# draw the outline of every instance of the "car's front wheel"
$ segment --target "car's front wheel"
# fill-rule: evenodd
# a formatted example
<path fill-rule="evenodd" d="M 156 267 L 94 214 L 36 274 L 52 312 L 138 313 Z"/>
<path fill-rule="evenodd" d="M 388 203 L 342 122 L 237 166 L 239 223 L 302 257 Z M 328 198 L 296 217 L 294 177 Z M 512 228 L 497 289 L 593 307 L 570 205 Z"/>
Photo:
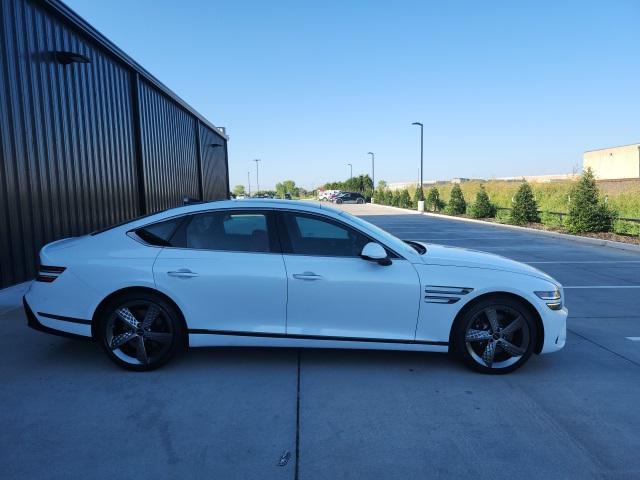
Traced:
<path fill-rule="evenodd" d="M 530 311 L 520 302 L 510 297 L 504 296 L 497 296 L 479 302 L 466 311 L 455 323 L 453 335 L 453 345 L 454 353 L 466 364 L 473 369 L 482 373 L 499 374 L 511 372 L 522 366 L 529 359 L 535 347 L 538 333 L 535 321 Z"/>
<path fill-rule="evenodd" d="M 185 344 L 185 332 L 179 315 L 175 308 L 160 297 L 145 293 L 132 293 L 112 300 L 102 311 L 99 319 L 101 342 L 109 358 L 118 365 L 127 369 L 139 371 L 152 370 L 161 366 L 171 359 Z"/>
<path fill-rule="evenodd" d="M 339 199 L 338 199 L 334 202 L 337 204 L 342 204 L 343 202 L 343 200 Z"/>

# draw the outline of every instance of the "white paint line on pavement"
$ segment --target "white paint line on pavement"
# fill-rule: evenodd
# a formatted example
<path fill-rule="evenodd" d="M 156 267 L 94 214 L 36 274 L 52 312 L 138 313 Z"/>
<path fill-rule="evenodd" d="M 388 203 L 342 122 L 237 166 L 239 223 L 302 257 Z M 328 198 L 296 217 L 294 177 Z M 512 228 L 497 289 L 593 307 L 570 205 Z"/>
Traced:
<path fill-rule="evenodd" d="M 508 240 L 510 241 L 514 239 L 502 237 L 488 237 L 477 236 L 473 237 L 447 237 L 443 238 L 433 237 L 423 237 L 422 241 L 430 242 L 445 241 L 475 241 L 473 242 L 488 240 Z"/>
<path fill-rule="evenodd" d="M 564 261 L 561 260 L 557 261 L 541 261 L 523 262 L 531 265 L 538 264 L 615 264 L 636 263 L 640 263 L 640 261 L 632 260 L 602 260 L 580 261 Z"/>
<path fill-rule="evenodd" d="M 603 286 L 563 286 L 564 289 L 640 289 L 640 285 L 605 285 Z"/>

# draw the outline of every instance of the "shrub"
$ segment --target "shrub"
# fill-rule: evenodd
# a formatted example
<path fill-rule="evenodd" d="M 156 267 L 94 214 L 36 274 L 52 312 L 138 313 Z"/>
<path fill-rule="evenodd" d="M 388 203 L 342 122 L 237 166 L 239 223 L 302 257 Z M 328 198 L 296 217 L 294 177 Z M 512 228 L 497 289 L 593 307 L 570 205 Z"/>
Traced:
<path fill-rule="evenodd" d="M 525 181 L 519 188 L 515 195 L 510 217 L 511 223 L 518 225 L 529 223 L 537 223 L 541 221 L 538 213 L 538 207 L 533 192 L 529 183 Z"/>
<path fill-rule="evenodd" d="M 596 184 L 594 175 L 591 169 L 587 168 L 583 173 L 579 181 L 571 190 L 571 201 L 569 207 L 569 213 L 567 221 L 568 230 L 572 233 L 593 232 L 607 232 L 612 230 L 616 215 L 605 203 L 600 201 L 598 188 Z"/>
<path fill-rule="evenodd" d="M 416 189 L 414 197 L 414 202 L 417 207 L 419 201 L 424 201 L 425 199 L 424 192 L 422 186 L 418 186 Z"/>
<path fill-rule="evenodd" d="M 465 200 L 461 189 L 459 184 L 455 184 L 452 188 L 449 201 L 446 208 L 446 212 L 449 214 L 456 215 L 465 214 L 467 205 Z"/>
<path fill-rule="evenodd" d="M 498 210 L 496 214 L 495 218 L 498 223 L 502 223 L 505 224 L 510 223 L 510 212 L 506 210 Z"/>
<path fill-rule="evenodd" d="M 497 207 L 491 202 L 487 193 L 483 185 L 481 185 L 479 190 L 476 195 L 475 203 L 469 206 L 469 211 L 470 215 L 474 218 L 492 218 L 496 216 L 497 211 Z"/>
<path fill-rule="evenodd" d="M 411 198 L 407 189 L 403 189 L 400 193 L 398 199 L 398 206 L 404 208 L 411 208 L 412 204 L 411 202 Z"/>
<path fill-rule="evenodd" d="M 438 188 L 434 186 L 429 189 L 425 202 L 425 209 L 432 211 L 439 211 L 443 209 L 445 205 L 443 201 L 441 200 Z"/>
<path fill-rule="evenodd" d="M 620 220 L 614 220 L 613 232 L 624 235 L 629 235 L 640 236 L 640 223 L 631 222 Z"/>
<path fill-rule="evenodd" d="M 391 201 L 391 205 L 394 206 L 399 207 L 399 199 L 400 195 L 398 190 L 394 190 L 392 193 Z"/>

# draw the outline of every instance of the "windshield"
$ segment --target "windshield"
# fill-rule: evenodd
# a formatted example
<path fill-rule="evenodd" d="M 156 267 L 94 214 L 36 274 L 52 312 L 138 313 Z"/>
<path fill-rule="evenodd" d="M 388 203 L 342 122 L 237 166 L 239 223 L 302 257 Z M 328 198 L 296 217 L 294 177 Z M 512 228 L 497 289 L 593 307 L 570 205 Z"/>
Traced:
<path fill-rule="evenodd" d="M 408 255 L 414 255 L 417 249 L 415 249 L 397 237 L 382 229 L 358 217 L 341 210 L 331 209 L 340 212 L 340 215 L 347 218 L 352 222 L 378 235 L 385 243 L 387 243 L 400 253 Z"/>

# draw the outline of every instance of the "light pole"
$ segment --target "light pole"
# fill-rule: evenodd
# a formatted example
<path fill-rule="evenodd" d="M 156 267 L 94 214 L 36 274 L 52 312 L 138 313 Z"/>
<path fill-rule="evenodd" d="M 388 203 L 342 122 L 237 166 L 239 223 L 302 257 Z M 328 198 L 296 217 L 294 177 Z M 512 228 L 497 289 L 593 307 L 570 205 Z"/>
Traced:
<path fill-rule="evenodd" d="M 259 174 L 258 163 L 262 160 L 258 159 L 254 159 L 254 160 L 256 163 L 256 193 L 260 192 L 259 191 Z"/>
<path fill-rule="evenodd" d="M 347 164 L 350 168 L 350 180 L 353 177 L 352 172 L 352 164 Z"/>
<path fill-rule="evenodd" d="M 248 197 L 251 197 L 251 188 L 250 177 L 250 173 L 248 170 L 247 174 L 248 182 Z"/>
<path fill-rule="evenodd" d="M 375 185 L 375 154 L 372 152 L 368 152 L 368 155 L 371 155 L 372 169 L 372 178 L 373 188 L 375 191 L 376 186 Z"/>
<path fill-rule="evenodd" d="M 420 183 L 419 187 L 422 188 L 423 184 L 423 124 L 419 122 L 413 122 L 412 125 L 416 125 L 420 126 L 421 131 L 420 140 L 420 172 Z"/>

